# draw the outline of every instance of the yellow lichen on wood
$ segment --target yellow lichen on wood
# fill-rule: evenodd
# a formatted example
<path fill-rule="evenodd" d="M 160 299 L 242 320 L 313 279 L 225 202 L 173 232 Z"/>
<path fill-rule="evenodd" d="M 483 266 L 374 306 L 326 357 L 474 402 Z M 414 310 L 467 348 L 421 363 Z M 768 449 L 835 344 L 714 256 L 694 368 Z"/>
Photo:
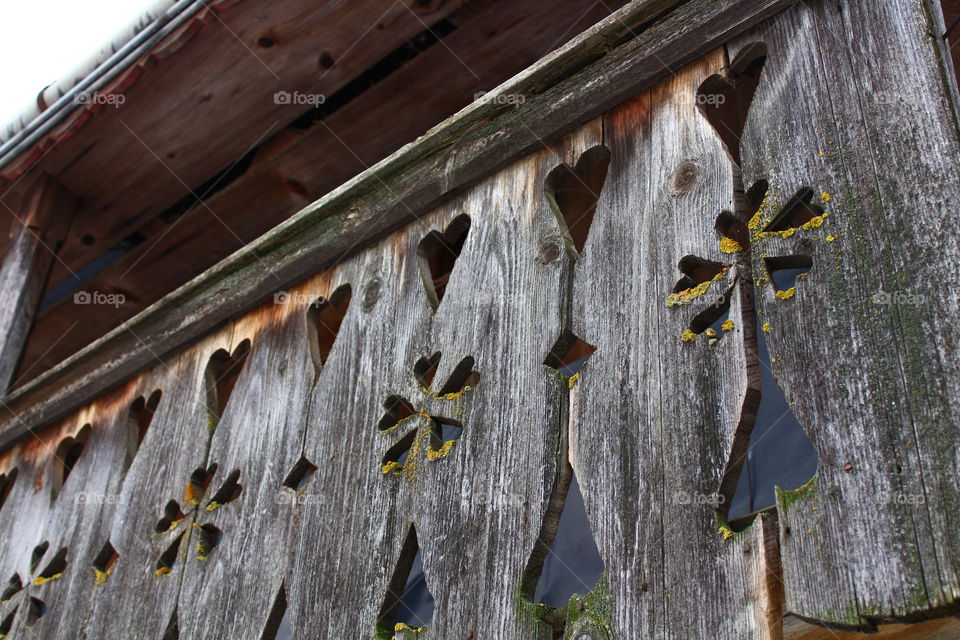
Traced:
<path fill-rule="evenodd" d="M 823 214 L 815 217 L 803 224 L 800 228 L 804 230 L 809 230 L 821 227 L 829 216 L 828 212 Z"/>
<path fill-rule="evenodd" d="M 786 290 L 778 290 L 774 293 L 779 300 L 786 300 L 790 299 L 794 297 L 796 293 L 796 287 L 791 287 Z"/>
<path fill-rule="evenodd" d="M 399 475 L 399 474 L 403 467 L 399 463 L 395 461 L 390 461 L 382 465 L 381 469 L 383 474 L 385 475 L 393 473 Z"/>
<path fill-rule="evenodd" d="M 440 449 L 433 449 L 432 447 L 428 448 L 427 456 L 429 461 L 434 461 L 439 460 L 447 456 L 451 450 L 456 440 L 451 440 L 444 442 Z"/>
<path fill-rule="evenodd" d="M 579 372 L 569 377 L 568 382 L 568 388 L 572 389 L 577 383 L 580 377 L 580 373 Z"/>
<path fill-rule="evenodd" d="M 35 586 L 41 586 L 46 583 L 56 580 L 62 577 L 63 573 L 58 573 L 48 577 L 39 576 L 34 578 L 33 583 Z"/>
<path fill-rule="evenodd" d="M 681 336 L 682 342 L 692 342 L 696 340 L 698 334 L 688 329 L 683 332 Z"/>
<path fill-rule="evenodd" d="M 769 210 L 770 206 L 771 206 L 770 189 L 768 189 L 761 203 L 756 212 L 748 222 L 748 228 L 755 231 L 760 228 L 764 217 L 764 213 Z"/>
<path fill-rule="evenodd" d="M 726 237 L 721 239 L 720 244 L 720 249 L 723 253 L 732 254 L 743 252 L 744 248 L 735 240 Z"/>
<path fill-rule="evenodd" d="M 161 567 L 155 570 L 155 575 L 161 577 L 168 577 L 172 571 L 167 567 Z"/>
<path fill-rule="evenodd" d="M 720 329 L 724 332 L 729 332 L 733 330 L 735 325 L 733 320 L 729 318 L 723 322 Z"/>
<path fill-rule="evenodd" d="M 719 532 L 724 540 L 728 540 L 735 535 L 734 531 L 725 525 L 719 525 Z"/>
<path fill-rule="evenodd" d="M 687 304 L 706 293 L 709 290 L 713 283 L 718 281 L 724 277 L 729 269 L 729 267 L 725 267 L 710 280 L 697 285 L 669 295 L 667 301 L 667 306 L 672 307 Z"/>
<path fill-rule="evenodd" d="M 108 578 L 112 572 L 112 568 L 106 571 L 102 571 L 95 567 L 94 566 L 93 570 L 95 574 L 96 581 L 95 582 L 95 586 L 100 586 L 105 584 Z"/>
<path fill-rule="evenodd" d="M 761 327 L 763 331 L 768 333 L 770 332 L 772 328 L 769 322 L 764 322 Z"/>

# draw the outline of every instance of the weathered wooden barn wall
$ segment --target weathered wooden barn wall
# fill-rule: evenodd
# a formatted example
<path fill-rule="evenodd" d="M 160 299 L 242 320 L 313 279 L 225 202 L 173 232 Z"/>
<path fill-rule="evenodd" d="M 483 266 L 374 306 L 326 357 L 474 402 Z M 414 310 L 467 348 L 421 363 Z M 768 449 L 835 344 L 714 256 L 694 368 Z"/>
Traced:
<path fill-rule="evenodd" d="M 955 638 L 958 573 L 956 458 L 958 385 L 955 284 L 958 249 L 951 208 L 960 151 L 950 98 L 934 46 L 918 51 L 926 25 L 921 2 L 801 3 L 603 115 L 457 194 L 410 224 L 262 305 L 2 453 L 0 635 L 10 638 L 272 638 L 284 613 L 298 638 L 544 639 L 858 638 L 840 631 L 811 630 L 800 618 L 851 630 L 940 617 L 921 626 L 891 628 L 887 638 Z M 777 510 L 734 532 L 723 511 L 752 430 L 759 391 L 756 331 L 766 331 L 777 379 L 821 455 L 817 479 L 799 492 L 781 493 Z M 560 613 L 529 601 L 574 470 L 607 574 L 596 589 Z M 398 593 L 417 548 L 437 610 L 426 629 L 392 628 Z M 597 349 L 579 374 L 566 378 L 557 368 L 575 336 Z M 726 148 L 724 127 L 740 126 L 750 83 L 760 73 L 740 150 Z M 772 271 L 800 265 L 810 271 L 791 288 L 776 289 Z M 895 71 L 901 100 L 869 101 Z M 463 428 L 453 436 L 439 428 L 440 418 Z M 736 101 L 720 115 L 717 95 Z"/>

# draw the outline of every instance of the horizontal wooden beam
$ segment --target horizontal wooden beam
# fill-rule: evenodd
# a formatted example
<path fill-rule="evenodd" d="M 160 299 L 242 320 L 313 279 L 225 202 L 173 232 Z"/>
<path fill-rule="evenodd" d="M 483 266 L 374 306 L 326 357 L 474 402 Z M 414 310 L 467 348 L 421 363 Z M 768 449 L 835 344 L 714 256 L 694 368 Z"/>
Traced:
<path fill-rule="evenodd" d="M 7 412 L 0 429 L 0 449 L 6 448 L 29 433 L 62 416 L 228 320 L 268 299 L 274 292 L 334 264 L 358 248 L 410 222 L 448 196 L 600 114 L 769 17 L 793 4 L 796 0 L 636 0 L 495 90 L 486 100 L 477 101 L 370 169 L 318 200 L 276 228 L 175 291 L 53 369 L 9 395 L 2 401 Z"/>
<path fill-rule="evenodd" d="M 162 216 L 137 230 L 146 240 L 82 285 L 85 291 L 124 294 L 123 305 L 85 306 L 80 324 L 72 298 L 68 295 L 39 314 L 19 367 L 36 377 L 43 373 L 289 217 L 471 103 L 478 91 L 493 89 L 628 3 L 623 0 L 609 0 L 594 4 L 586 0 L 498 0 L 477 15 L 459 20 L 458 28 L 307 129 L 285 128 L 261 145 L 249 170 L 182 216 L 167 220 Z M 229 222 L 229 233 L 222 222 Z"/>

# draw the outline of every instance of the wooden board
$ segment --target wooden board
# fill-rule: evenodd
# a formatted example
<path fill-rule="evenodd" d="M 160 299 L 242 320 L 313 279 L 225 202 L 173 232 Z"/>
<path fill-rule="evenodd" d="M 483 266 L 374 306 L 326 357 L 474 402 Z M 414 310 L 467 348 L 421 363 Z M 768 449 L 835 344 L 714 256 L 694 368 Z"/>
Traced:
<path fill-rule="evenodd" d="M 960 250 L 952 206 L 958 194 L 958 139 L 948 87 L 923 1 L 868 3 L 805 3 L 748 33 L 732 49 L 733 56 L 746 44 L 760 39 L 768 45 L 769 57 L 747 126 L 742 150 L 746 185 L 765 178 L 771 187 L 753 231 L 757 296 L 777 379 L 820 455 L 816 481 L 804 491 L 779 496 L 787 611 L 838 625 L 869 627 L 877 620 L 906 619 L 955 605 L 960 592 L 960 542 L 956 506 L 958 384 L 956 262 Z M 796 230 L 793 222 L 781 233 L 762 233 L 770 219 L 804 186 L 826 215 Z M 780 299 L 767 279 L 766 260 L 804 254 L 813 262 L 808 276 Z"/>
<path fill-rule="evenodd" d="M 70 297 L 43 311 L 32 331 L 22 367 L 33 377 L 52 367 L 212 265 L 297 212 L 311 202 L 377 162 L 473 101 L 478 91 L 492 89 L 619 8 L 624 0 L 599 4 L 576 0 L 561 0 L 548 4 L 535 0 L 496 2 L 478 15 L 460 23 L 457 29 L 348 103 L 308 129 L 287 128 L 265 140 L 246 173 L 180 218 L 167 221 L 161 216 L 137 230 L 146 240 L 84 285 L 84 290 L 124 294 L 124 305 L 82 308 L 83 323 L 76 324 L 77 310 Z"/>
<path fill-rule="evenodd" d="M 141 63 L 102 92 L 123 94 L 123 102 L 116 107 L 107 104 L 51 147 L 39 164 L 82 198 L 77 227 L 64 245 L 64 261 L 75 270 L 113 247 L 117 242 L 238 159 L 277 130 L 309 110 L 309 104 L 274 99 L 277 92 L 330 96 L 386 55 L 459 7 L 462 0 L 406 0 L 385 3 L 379 0 L 334 1 L 282 0 L 270 2 L 219 2 L 145 56 Z M 55 282 L 70 274 L 64 267 L 54 271 Z M 232 212 L 223 212 L 228 223 Z"/>
<path fill-rule="evenodd" d="M 305 505 L 296 522 L 299 544 L 292 563 L 292 573 L 303 578 L 287 586 L 293 626 L 332 636 L 348 629 L 372 633 L 412 525 L 422 551 L 426 582 L 437 603 L 433 619 L 423 637 L 551 638 L 550 630 L 537 621 L 517 593 L 551 499 L 559 462 L 561 380 L 540 364 L 560 331 L 563 274 L 569 259 L 558 252 L 551 261 L 540 261 L 541 246 L 559 241 L 557 224 L 542 195 L 545 176 L 560 162 L 569 162 L 601 139 L 597 123 L 550 149 L 545 149 L 485 181 L 415 225 L 342 265 L 328 284 L 329 291 L 350 282 L 355 298 L 335 347 L 314 391 L 304 456 L 320 467 L 307 487 Z M 431 229 L 442 231 L 462 214 L 470 217 L 470 230 L 438 309 L 433 314 L 417 258 L 418 245 Z M 461 422 L 463 431 L 442 459 L 429 452 L 426 416 L 441 416 Z M 418 413 L 381 432 L 386 400 L 395 395 L 405 398 Z M 479 382 L 461 391 L 444 388 L 466 357 L 468 370 L 479 372 Z M 440 352 L 433 384 L 425 388 L 413 374 L 416 362 Z M 413 433 L 417 434 L 403 468 L 383 466 L 390 451 Z M 401 569 L 395 589 L 402 589 L 405 578 Z"/>
<path fill-rule="evenodd" d="M 243 371 L 212 437 L 206 464 L 218 467 L 195 521 L 201 527 L 216 527 L 221 537 L 215 549 L 202 552 L 189 549 L 178 601 L 179 629 L 182 638 L 272 637 L 269 632 L 278 621 L 270 618 L 277 596 L 285 580 L 294 497 L 282 484 L 300 455 L 307 421 L 307 403 L 316 373 L 309 342 L 306 315 L 300 305 L 270 305 L 235 324 L 233 343 L 247 338 L 254 342 Z M 231 496 L 229 478 L 238 473 L 239 495 L 226 503 Z"/>
<path fill-rule="evenodd" d="M 574 269 L 572 326 L 575 334 L 597 348 L 573 387 L 571 403 L 572 459 L 608 577 L 610 606 L 608 623 L 617 637 L 664 639 L 774 637 L 761 601 L 762 577 L 752 574 L 750 554 L 763 552 L 757 531 L 734 534 L 721 518 L 720 482 L 728 462 L 741 463 L 752 422 L 741 425 L 742 413 L 755 410 L 760 385 L 756 375 L 748 376 L 748 346 L 754 342 L 749 266 L 722 252 L 715 222 L 722 211 L 735 212 L 736 168 L 718 136 L 698 110 L 697 89 L 708 77 L 725 70 L 723 51 L 718 51 L 605 116 L 605 142 L 612 152 L 610 171 L 582 257 Z M 717 297 L 728 300 L 731 331 L 719 331 L 713 341 L 694 320 L 717 304 Z M 723 264 L 716 278 L 677 268 L 681 260 Z M 685 274 L 697 282 L 674 286 Z M 703 598 L 706 584 L 712 597 Z"/>
<path fill-rule="evenodd" d="M 188 558 L 197 542 L 196 528 L 192 526 L 198 506 L 190 502 L 188 485 L 193 473 L 206 468 L 211 433 L 205 375 L 208 359 L 218 349 L 233 350 L 231 329 L 212 337 L 159 368 L 153 383 L 163 394 L 148 433 L 127 475 L 110 531 L 110 539 L 120 556 L 112 573 L 97 590 L 97 598 L 85 626 L 87 637 L 121 637 L 133 635 L 157 638 L 163 637 L 177 616 L 178 597 L 187 579 Z"/>
<path fill-rule="evenodd" d="M 136 439 L 132 437 L 129 407 L 137 396 L 154 392 L 147 387 L 154 378 L 149 372 L 5 454 L 3 476 L 17 468 L 16 479 L 3 506 L 4 548 L 0 570 L 5 590 L 14 582 L 23 587 L 6 593 L 0 612 L 0 628 L 10 637 L 77 638 L 94 606 L 103 605 L 100 588 L 109 570 L 99 576 L 93 569 L 106 544 L 117 539 L 111 532 L 114 517 L 128 495 L 121 492 L 126 473 L 137 451 Z M 65 445 L 73 439 L 85 442 L 79 457 Z M 56 565 L 61 552 L 66 566 Z M 151 487 L 140 479 L 146 492 Z M 31 612 L 42 616 L 32 621 Z M 71 466 L 64 480 L 65 465 Z"/>
<path fill-rule="evenodd" d="M 519 108 L 493 100 L 477 103 L 330 194 L 194 280 L 5 400 L 18 419 L 0 426 L 0 448 L 23 436 L 27 428 L 50 422 L 165 355 L 269 297 L 278 288 L 300 280 L 410 220 L 414 213 L 429 208 L 445 197 L 589 119 L 769 15 L 791 4 L 793 0 L 735 1 L 720 5 L 706 0 L 691 0 L 642 32 L 635 31 L 674 6 L 664 0 L 653 0 L 629 5 L 498 89 L 497 95 L 523 94 L 529 97 Z"/>

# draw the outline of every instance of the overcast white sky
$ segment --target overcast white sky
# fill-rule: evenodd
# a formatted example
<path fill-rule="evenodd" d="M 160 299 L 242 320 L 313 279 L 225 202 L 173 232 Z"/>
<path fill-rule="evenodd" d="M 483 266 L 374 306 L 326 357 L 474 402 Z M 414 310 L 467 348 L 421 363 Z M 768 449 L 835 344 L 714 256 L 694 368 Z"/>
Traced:
<path fill-rule="evenodd" d="M 88 58 L 117 33 L 135 21 L 155 0 L 0 0 L 0 59 L 3 63 L 0 79 L 0 124 L 5 124 L 33 102 L 40 89 L 65 75 Z"/>

